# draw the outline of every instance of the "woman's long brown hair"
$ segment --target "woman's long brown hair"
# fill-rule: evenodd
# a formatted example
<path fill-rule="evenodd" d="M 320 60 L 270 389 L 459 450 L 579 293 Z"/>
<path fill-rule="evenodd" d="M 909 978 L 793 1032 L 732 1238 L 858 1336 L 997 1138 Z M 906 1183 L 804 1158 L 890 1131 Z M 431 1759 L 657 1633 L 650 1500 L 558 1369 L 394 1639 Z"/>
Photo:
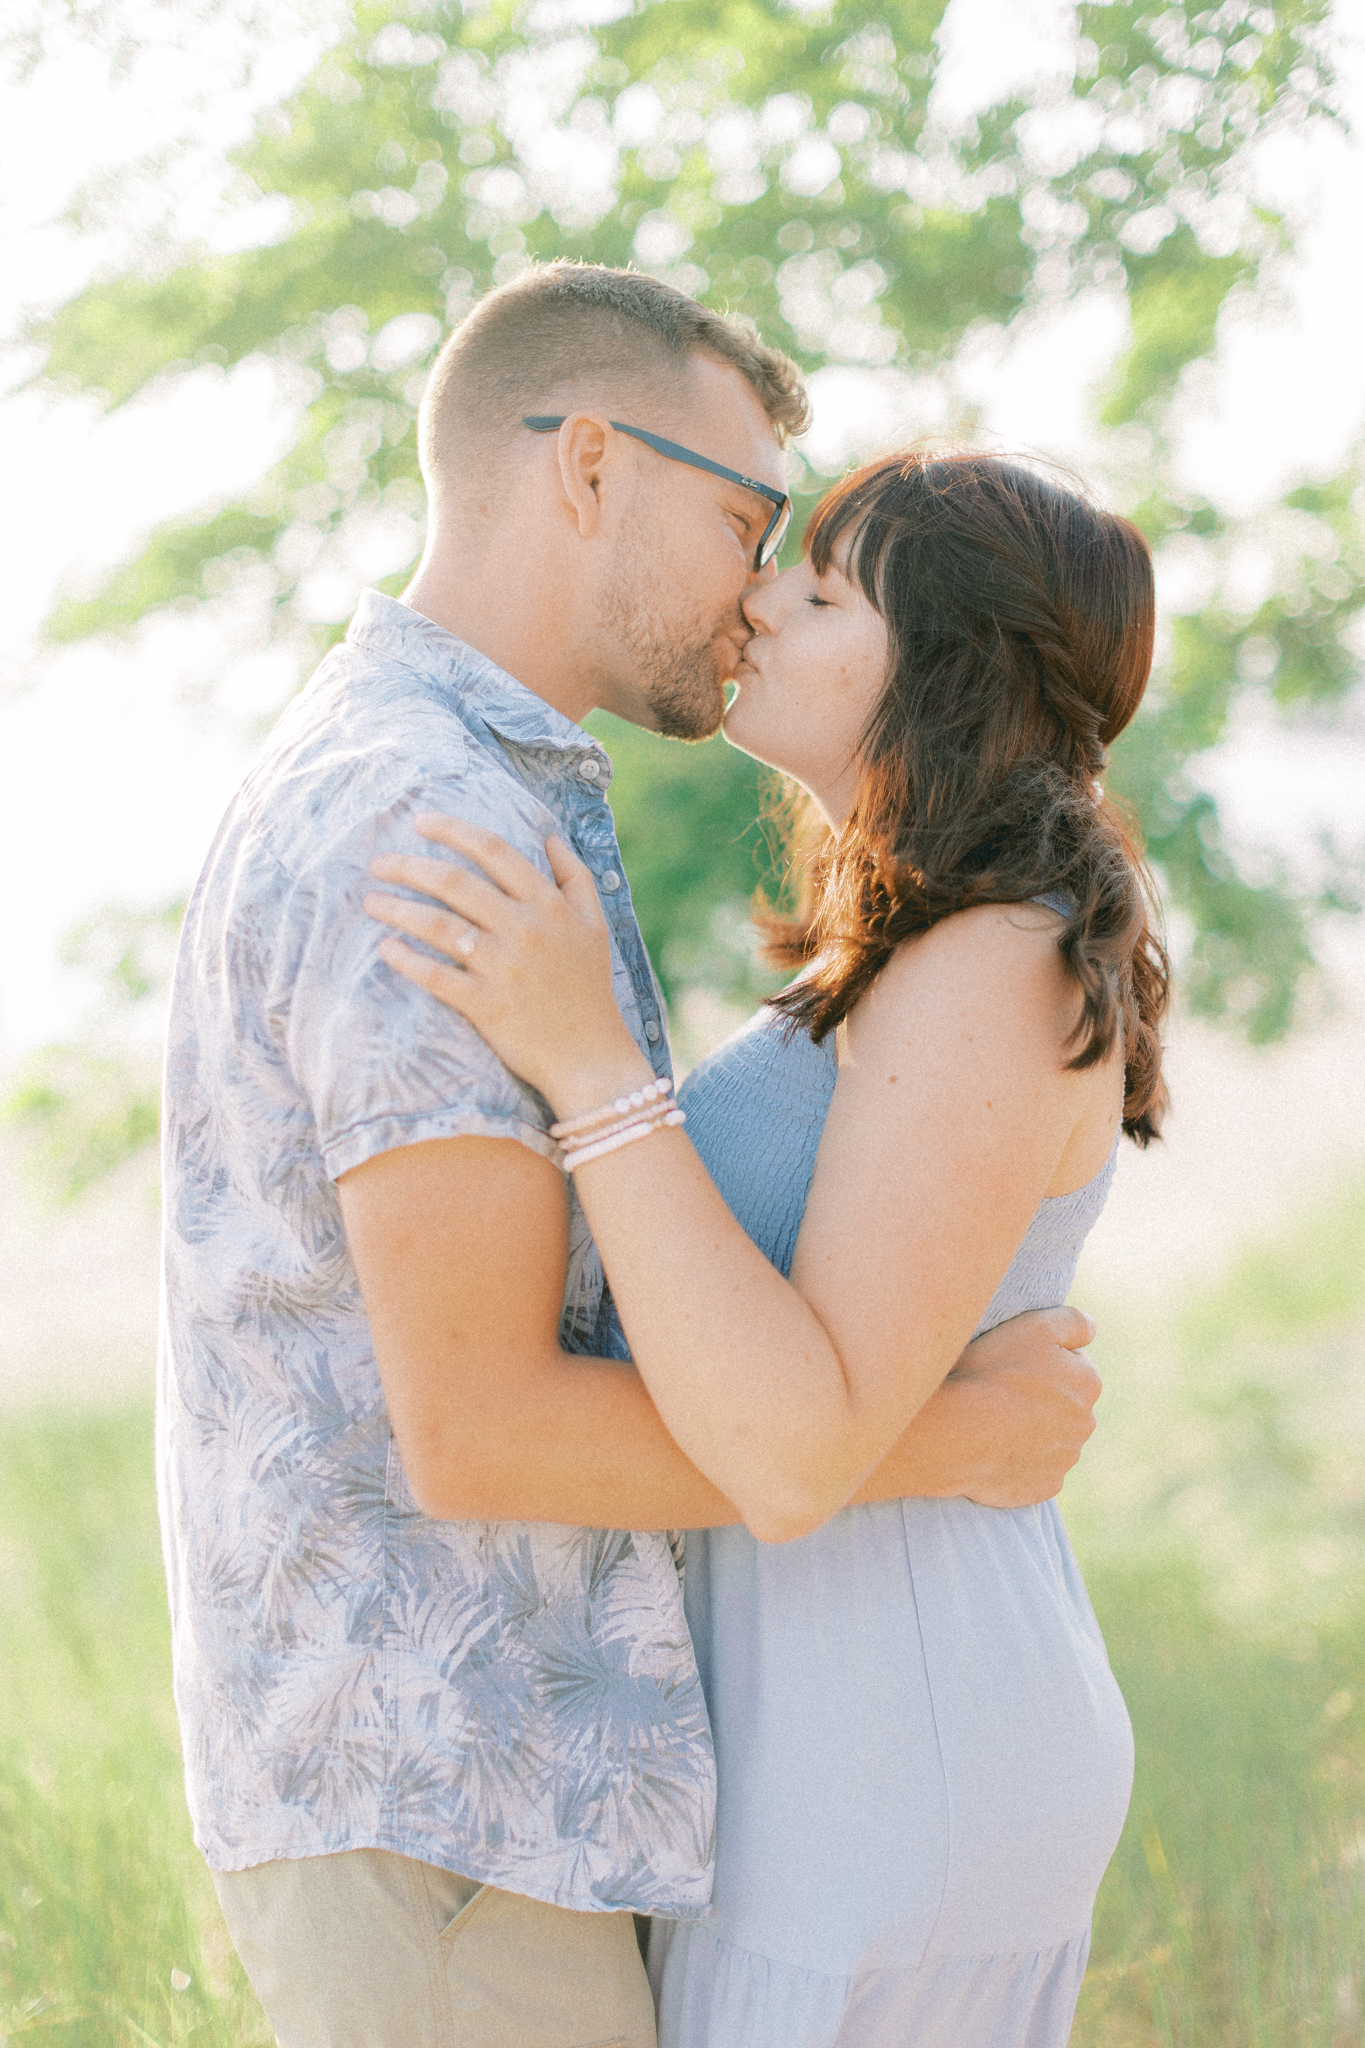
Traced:
<path fill-rule="evenodd" d="M 969 906 L 1062 898 L 1069 912 L 1057 941 L 1082 996 L 1070 1067 L 1083 1070 L 1107 1057 L 1121 1031 L 1125 1066 L 1124 1130 L 1141 1146 L 1158 1135 L 1165 1106 L 1159 1030 L 1169 997 L 1169 967 L 1151 909 L 1155 894 L 1133 830 L 1099 788 L 1109 746 L 1134 715 L 1148 681 L 1155 625 L 1151 555 L 1138 529 L 1021 464 L 986 454 L 908 454 L 880 459 L 852 475 L 819 505 L 805 539 L 811 563 L 822 575 L 847 539 L 847 571 L 887 623 L 888 681 L 861 740 L 862 777 L 851 816 L 808 859 L 796 915 L 759 908 L 768 959 L 807 970 L 771 1002 L 819 1042 L 854 1007 L 901 942 Z"/>

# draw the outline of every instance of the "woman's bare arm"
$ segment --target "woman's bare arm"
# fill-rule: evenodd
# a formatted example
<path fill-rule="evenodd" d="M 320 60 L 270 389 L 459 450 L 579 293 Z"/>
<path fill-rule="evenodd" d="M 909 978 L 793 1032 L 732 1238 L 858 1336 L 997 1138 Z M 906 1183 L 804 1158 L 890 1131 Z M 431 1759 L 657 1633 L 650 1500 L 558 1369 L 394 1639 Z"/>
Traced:
<path fill-rule="evenodd" d="M 389 1151 L 344 1175 L 339 1185 L 344 1221 L 369 1315 L 390 1418 L 414 1495 L 423 1510 L 442 1519 L 548 1520 L 589 1527 L 658 1528 L 716 1526 L 740 1521 L 739 1512 L 677 1447 L 631 1366 L 567 1354 L 557 1342 L 568 1243 L 564 1176 L 513 1140 L 458 1137 Z M 1055 1494 L 1086 1439 L 1097 1381 L 1084 1356 L 1063 1347 L 1087 1341 L 1089 1325 L 1072 1311 L 1022 1319 L 969 1351 L 957 1375 L 931 1401 L 863 1493 L 866 1499 L 965 1492 L 996 1506 Z"/>
<path fill-rule="evenodd" d="M 669 1131 L 579 1167 L 578 1183 L 640 1371 L 671 1435 L 760 1535 L 779 1541 L 815 1526 L 853 1495 L 896 1444 L 957 1359 L 1041 1198 L 1095 1116 L 1097 1070 L 1075 1076 L 1063 1064 L 1076 1002 L 1047 917 L 986 909 L 947 921 L 896 956 L 856 1014 L 810 1192 L 791 1283 L 781 1277 L 737 1225 L 683 1134 Z M 389 942 L 391 960 L 470 1017 L 508 1063 L 547 1093 L 561 1116 L 572 1116 L 651 1077 L 609 997 L 609 951 L 590 876 L 564 849 L 553 849 L 563 894 L 496 838 L 449 820 L 449 844 L 481 861 L 492 883 L 446 864 L 387 859 L 379 873 L 437 891 L 480 933 L 475 971 L 462 975 Z M 403 905 L 393 920 L 427 938 L 419 906 Z"/>
<path fill-rule="evenodd" d="M 736 1224 L 685 1138 L 669 1132 L 579 1169 L 579 1192 L 607 1268 L 630 1347 L 671 1434 L 740 1508 L 755 1534 L 776 1541 L 804 1532 L 852 1497 L 899 1439 L 960 1355 L 1064 1157 L 1094 1089 L 1092 1077 L 1066 1074 L 1063 1049 L 1074 1006 L 1051 934 L 987 911 L 940 926 L 893 961 L 856 1017 L 820 1148 L 789 1283 L 782 1280 Z M 601 1083 L 561 1097 L 572 1113 Z"/>

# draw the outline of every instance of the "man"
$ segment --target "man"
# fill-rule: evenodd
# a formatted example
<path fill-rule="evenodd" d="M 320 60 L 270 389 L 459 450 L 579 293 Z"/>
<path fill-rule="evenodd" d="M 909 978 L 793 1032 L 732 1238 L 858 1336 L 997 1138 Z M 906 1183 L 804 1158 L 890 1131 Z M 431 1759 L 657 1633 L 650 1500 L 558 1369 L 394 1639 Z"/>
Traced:
<path fill-rule="evenodd" d="M 697 1914 L 709 1899 L 714 1764 L 668 1530 L 736 1520 L 732 1506 L 680 1455 L 629 1367 L 595 1355 L 601 1267 L 553 1154 L 546 1105 L 502 1068 L 471 1028 L 383 969 L 363 902 L 375 853 L 417 847 L 416 813 L 454 811 L 488 824 L 543 865 L 546 833 L 565 835 L 598 877 L 623 1014 L 658 1074 L 669 1071 L 662 1008 L 636 924 L 605 797 L 611 764 L 577 723 L 595 705 L 684 739 L 713 733 L 747 629 L 740 604 L 769 565 L 786 500 L 782 437 L 806 417 L 795 369 L 754 337 L 649 277 L 569 265 L 543 269 L 489 296 L 445 347 L 424 402 L 420 445 L 432 507 L 429 546 L 402 604 L 367 592 L 347 636 L 287 713 L 224 820 L 189 909 L 173 1000 L 167 1074 L 165 1324 L 159 1395 L 159 1473 L 189 1802 L 234 1940 L 284 2048 L 650 2048 L 654 2023 L 631 1913 Z M 869 1486 L 868 1497 L 939 1493 L 1010 1502 L 1052 1494 L 1089 1432 L 1098 1381 L 1063 1345 L 1086 1341 L 1086 1320 L 1063 1310 L 982 1339 Z"/>

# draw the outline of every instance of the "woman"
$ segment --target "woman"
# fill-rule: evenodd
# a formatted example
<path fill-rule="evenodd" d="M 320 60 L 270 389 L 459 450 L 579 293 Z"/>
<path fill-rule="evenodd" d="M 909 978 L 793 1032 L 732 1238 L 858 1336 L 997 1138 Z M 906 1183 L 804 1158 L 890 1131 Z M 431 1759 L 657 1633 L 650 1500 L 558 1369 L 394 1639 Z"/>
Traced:
<path fill-rule="evenodd" d="M 608 943 L 591 876 L 558 841 L 547 848 L 558 888 L 490 835 L 454 820 L 430 821 L 430 835 L 485 870 L 390 857 L 375 872 L 438 896 L 446 909 L 386 898 L 379 914 L 450 955 L 455 967 L 386 940 L 389 962 L 461 1012 L 551 1103 L 637 1367 L 677 1443 L 738 1506 L 747 1525 L 689 1536 L 687 1603 L 713 1722 L 721 1784 L 714 1908 L 700 1923 L 655 1923 L 650 1957 L 665 2048 L 1062 2048 L 1086 1962 L 1092 1901 L 1124 1819 L 1131 1779 L 1131 1732 L 1056 1506 L 991 1511 L 962 1498 L 845 1506 L 977 1330 L 1063 1298 L 1112 1176 L 1119 1124 L 1141 1145 L 1157 1134 L 1166 961 L 1147 919 L 1140 861 L 1098 784 L 1108 745 L 1137 710 L 1151 665 L 1151 559 L 1137 530 L 1019 465 L 972 454 L 892 457 L 861 470 L 821 504 L 807 537 L 807 558 L 746 603 L 753 630 L 725 733 L 808 789 L 826 828 L 799 916 L 766 919 L 773 953 L 805 971 L 687 1081 L 685 1136 L 613 1005 Z"/>

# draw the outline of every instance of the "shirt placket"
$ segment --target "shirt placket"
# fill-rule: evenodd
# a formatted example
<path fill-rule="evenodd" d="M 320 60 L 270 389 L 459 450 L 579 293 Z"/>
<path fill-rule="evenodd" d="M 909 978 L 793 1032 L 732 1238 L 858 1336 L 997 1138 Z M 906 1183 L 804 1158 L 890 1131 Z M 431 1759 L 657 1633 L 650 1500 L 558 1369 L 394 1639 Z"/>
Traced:
<path fill-rule="evenodd" d="M 659 992 L 638 925 L 606 794 L 612 771 L 607 757 L 593 749 L 570 756 L 562 782 L 560 803 L 575 851 L 594 875 L 599 903 L 628 973 L 636 1000 L 644 1042 L 642 1048 L 658 1076 L 671 1075 L 671 1064 Z"/>
<path fill-rule="evenodd" d="M 556 814 L 578 855 L 594 875 L 599 902 L 629 978 L 640 1023 L 627 1022 L 658 1077 L 672 1076 L 661 994 L 638 927 L 606 793 L 612 778 L 612 763 L 600 748 L 527 732 L 523 720 L 509 721 L 483 705 L 465 705 L 461 714 L 468 728 Z"/>

